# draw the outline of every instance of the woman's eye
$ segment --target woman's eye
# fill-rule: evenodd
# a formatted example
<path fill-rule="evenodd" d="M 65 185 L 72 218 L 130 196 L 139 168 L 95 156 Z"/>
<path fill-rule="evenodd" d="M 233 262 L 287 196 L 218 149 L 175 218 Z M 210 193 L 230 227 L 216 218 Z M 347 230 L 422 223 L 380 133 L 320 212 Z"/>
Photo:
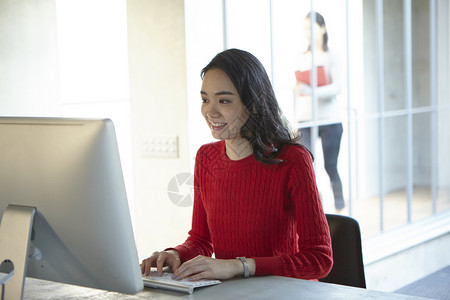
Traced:
<path fill-rule="evenodd" d="M 219 100 L 220 103 L 225 104 L 231 102 L 228 100 L 222 99 L 224 100 Z"/>
<path fill-rule="evenodd" d="M 206 99 L 202 98 L 201 101 L 202 99 L 202 103 L 207 103 L 209 101 Z"/>

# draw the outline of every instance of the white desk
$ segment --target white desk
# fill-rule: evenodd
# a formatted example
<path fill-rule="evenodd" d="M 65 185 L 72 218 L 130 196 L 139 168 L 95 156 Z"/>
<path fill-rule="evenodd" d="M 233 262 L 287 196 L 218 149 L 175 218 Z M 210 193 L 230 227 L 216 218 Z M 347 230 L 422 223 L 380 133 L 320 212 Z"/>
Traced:
<path fill-rule="evenodd" d="M 142 299 L 154 299 L 158 300 L 179 299 L 209 300 L 268 299 L 272 300 L 285 299 L 325 300 L 332 299 L 352 300 L 353 299 L 402 299 L 407 300 L 420 299 L 424 298 L 349 287 L 317 282 L 274 276 L 269 276 L 265 277 L 257 277 L 246 279 L 237 279 L 225 281 L 219 285 L 198 289 L 191 295 L 148 288 L 135 295 L 129 295 L 51 282 L 27 278 L 25 285 L 24 299 L 59 299 L 133 299 L 137 300 Z"/>

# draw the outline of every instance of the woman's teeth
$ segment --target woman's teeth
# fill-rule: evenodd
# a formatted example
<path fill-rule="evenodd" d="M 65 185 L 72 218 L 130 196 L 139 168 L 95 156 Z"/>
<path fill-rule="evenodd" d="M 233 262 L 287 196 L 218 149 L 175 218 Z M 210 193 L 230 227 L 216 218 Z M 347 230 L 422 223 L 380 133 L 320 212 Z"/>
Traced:
<path fill-rule="evenodd" d="M 212 127 L 216 128 L 220 128 L 226 126 L 227 124 L 228 123 L 215 122 L 209 121 L 209 122 L 212 126 Z"/>

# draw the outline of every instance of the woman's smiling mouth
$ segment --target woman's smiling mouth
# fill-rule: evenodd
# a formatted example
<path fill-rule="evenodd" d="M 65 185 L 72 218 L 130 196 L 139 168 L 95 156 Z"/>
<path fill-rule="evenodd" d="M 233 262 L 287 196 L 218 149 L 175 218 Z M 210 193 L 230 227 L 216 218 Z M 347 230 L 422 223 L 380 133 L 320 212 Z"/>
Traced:
<path fill-rule="evenodd" d="M 211 124 L 210 125 L 211 129 L 214 130 L 220 130 L 224 128 L 227 124 L 228 123 L 220 122 L 213 122 L 210 120 L 207 121 Z"/>

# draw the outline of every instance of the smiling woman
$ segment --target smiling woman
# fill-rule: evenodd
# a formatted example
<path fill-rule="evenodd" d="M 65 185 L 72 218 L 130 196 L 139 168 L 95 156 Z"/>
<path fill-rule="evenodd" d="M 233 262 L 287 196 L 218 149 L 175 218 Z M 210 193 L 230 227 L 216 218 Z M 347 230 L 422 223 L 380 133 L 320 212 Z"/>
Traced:
<path fill-rule="evenodd" d="M 156 267 L 160 275 L 164 266 L 172 267 L 174 279 L 228 279 L 239 275 L 246 276 L 275 275 L 316 280 L 327 275 L 332 265 L 330 234 L 317 189 L 311 155 L 297 140 L 283 118 L 268 77 L 261 63 L 250 53 L 235 48 L 219 53 L 202 71 L 203 84 L 201 89 L 202 113 L 213 136 L 220 141 L 202 146 L 197 153 L 195 166 L 194 187 L 195 191 L 192 227 L 187 240 L 179 246 L 155 253 L 141 263 L 141 271 L 149 275 L 151 267 Z M 211 258 L 214 251 L 215 258 Z"/>

